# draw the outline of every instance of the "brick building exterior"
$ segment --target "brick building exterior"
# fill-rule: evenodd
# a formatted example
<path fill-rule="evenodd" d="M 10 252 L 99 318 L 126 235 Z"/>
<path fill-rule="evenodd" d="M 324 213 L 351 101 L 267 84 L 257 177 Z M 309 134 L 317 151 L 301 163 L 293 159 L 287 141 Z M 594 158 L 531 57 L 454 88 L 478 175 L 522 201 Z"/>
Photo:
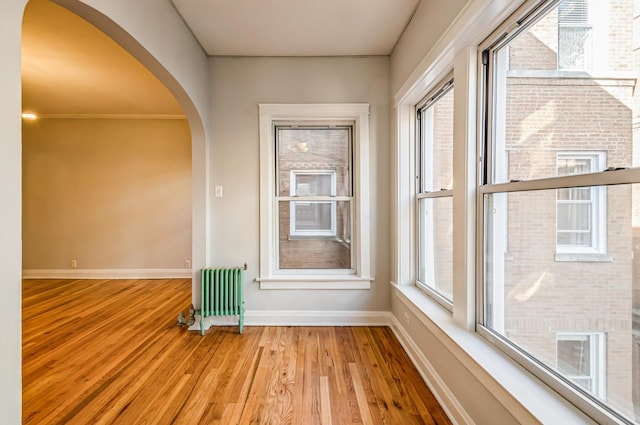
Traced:
<path fill-rule="evenodd" d="M 626 413 L 640 410 L 640 341 L 637 316 L 640 306 L 640 223 L 639 188 L 625 185 L 597 188 L 517 192 L 506 195 L 507 221 L 501 231 L 506 231 L 504 267 L 504 334 L 550 366 L 561 368 L 563 341 L 575 338 L 593 338 L 600 353 L 590 355 L 602 363 L 602 377 L 588 383 L 602 388 L 584 387 Z M 535 179 L 560 175 L 578 163 L 592 164 L 592 169 L 579 172 L 601 171 L 609 167 L 627 167 L 640 165 L 638 149 L 636 77 L 638 58 L 635 52 L 633 0 L 612 0 L 596 5 L 607 10 L 591 16 L 589 46 L 584 48 L 584 57 L 561 59 L 563 36 L 572 43 L 574 35 L 560 35 L 559 10 L 555 9 L 509 45 L 505 66 L 506 70 L 504 106 L 504 149 L 496 153 L 496 162 L 502 164 L 502 181 Z M 560 241 L 580 239 L 577 231 L 563 239 L 560 213 L 564 195 L 591 202 L 590 231 L 603 234 L 592 251 Z M 575 69 L 563 69 L 562 61 L 579 63 Z"/>

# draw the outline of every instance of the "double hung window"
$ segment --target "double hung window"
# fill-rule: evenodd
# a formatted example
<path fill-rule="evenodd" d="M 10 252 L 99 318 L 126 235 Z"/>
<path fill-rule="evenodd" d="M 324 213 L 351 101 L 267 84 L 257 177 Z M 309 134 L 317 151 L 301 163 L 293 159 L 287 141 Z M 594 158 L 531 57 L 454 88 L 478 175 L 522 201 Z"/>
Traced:
<path fill-rule="evenodd" d="M 369 289 L 371 280 L 369 234 L 369 104 L 260 104 L 260 274 L 257 280 L 261 289 Z"/>
<path fill-rule="evenodd" d="M 418 106 L 416 112 L 418 126 L 417 131 L 418 170 L 417 201 L 418 231 L 418 259 L 417 284 L 450 309 L 452 299 L 453 245 L 453 204 L 452 200 L 453 166 L 453 101 L 454 95 L 453 80 L 449 78 L 439 85 Z"/>
<path fill-rule="evenodd" d="M 640 169 L 636 154 L 640 132 L 634 124 L 635 77 L 619 72 L 633 68 L 633 2 L 564 0 L 560 1 L 528 1 L 483 44 L 480 50 L 482 103 L 480 119 L 484 126 L 482 131 L 478 231 L 480 255 L 478 331 L 598 421 L 614 423 L 632 423 L 639 408 L 633 396 L 640 392 L 639 365 L 632 352 L 634 312 L 638 311 L 640 257 L 632 252 L 639 241 L 640 193 Z M 590 34 L 606 25 L 610 30 L 598 36 L 603 55 L 601 74 L 557 72 L 556 64 L 561 69 L 588 69 Z M 592 13 L 591 7 L 596 3 L 602 13 Z"/>

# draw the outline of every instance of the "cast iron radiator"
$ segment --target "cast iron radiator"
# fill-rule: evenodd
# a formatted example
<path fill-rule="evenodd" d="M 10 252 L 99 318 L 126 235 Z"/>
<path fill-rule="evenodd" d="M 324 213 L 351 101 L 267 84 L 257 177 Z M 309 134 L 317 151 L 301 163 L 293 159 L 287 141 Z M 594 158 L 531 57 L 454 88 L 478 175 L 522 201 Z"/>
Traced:
<path fill-rule="evenodd" d="M 204 335 L 204 318 L 211 316 L 226 316 L 235 315 L 239 316 L 239 333 L 243 334 L 244 314 L 243 285 L 243 268 L 239 267 L 235 268 L 210 268 L 201 270 L 201 307 L 200 311 L 201 315 L 200 325 L 201 329 L 201 335 Z"/>

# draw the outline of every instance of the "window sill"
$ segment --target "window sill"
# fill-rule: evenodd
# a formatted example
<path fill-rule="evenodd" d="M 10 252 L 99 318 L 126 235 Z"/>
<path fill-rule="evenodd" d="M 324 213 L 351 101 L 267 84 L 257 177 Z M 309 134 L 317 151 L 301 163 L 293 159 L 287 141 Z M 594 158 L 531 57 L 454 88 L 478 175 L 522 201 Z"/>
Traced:
<path fill-rule="evenodd" d="M 613 258 L 610 254 L 597 253 L 555 253 L 555 261 L 558 262 L 613 262 Z"/>
<path fill-rule="evenodd" d="M 258 277 L 254 280 L 259 283 L 259 289 L 280 290 L 352 290 L 356 289 L 361 290 L 365 289 L 367 290 L 371 288 L 371 282 L 375 279 L 370 277 L 361 277 L 350 275 L 328 275 L 324 276 L 304 275 L 292 275 L 290 276 L 282 276 Z"/>
<path fill-rule="evenodd" d="M 465 330 L 456 323 L 450 313 L 414 285 L 398 286 L 393 284 L 395 295 L 448 350 L 454 358 L 465 366 L 487 390 L 523 423 L 527 423 L 537 421 L 541 423 L 583 424 L 594 424 L 594 422 L 559 395 L 521 367 L 477 333 Z"/>

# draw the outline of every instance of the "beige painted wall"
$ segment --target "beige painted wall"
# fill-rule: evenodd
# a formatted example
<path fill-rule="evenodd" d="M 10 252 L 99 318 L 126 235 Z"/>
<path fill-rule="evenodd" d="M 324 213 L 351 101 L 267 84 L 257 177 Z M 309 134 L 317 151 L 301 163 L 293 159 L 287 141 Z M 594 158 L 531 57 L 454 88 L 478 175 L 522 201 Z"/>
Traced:
<path fill-rule="evenodd" d="M 23 124 L 23 269 L 69 269 L 71 259 L 76 259 L 78 269 L 175 269 L 184 267 L 184 261 L 191 258 L 191 145 L 187 120 L 77 119 L 42 119 Z"/>
<path fill-rule="evenodd" d="M 212 104 L 213 114 L 212 185 L 223 185 L 224 198 L 211 197 L 212 235 L 212 265 L 239 265 L 247 262 L 249 267 L 246 275 L 245 298 L 247 310 L 346 310 L 350 311 L 389 310 L 389 82 L 389 57 L 345 58 L 245 58 L 215 57 L 210 59 L 212 86 Z M 253 280 L 258 275 L 259 251 L 259 143 L 258 103 L 343 103 L 371 103 L 370 127 L 371 141 L 370 155 L 371 193 L 369 212 L 371 216 L 371 262 L 375 279 L 370 290 L 260 290 Z"/>

